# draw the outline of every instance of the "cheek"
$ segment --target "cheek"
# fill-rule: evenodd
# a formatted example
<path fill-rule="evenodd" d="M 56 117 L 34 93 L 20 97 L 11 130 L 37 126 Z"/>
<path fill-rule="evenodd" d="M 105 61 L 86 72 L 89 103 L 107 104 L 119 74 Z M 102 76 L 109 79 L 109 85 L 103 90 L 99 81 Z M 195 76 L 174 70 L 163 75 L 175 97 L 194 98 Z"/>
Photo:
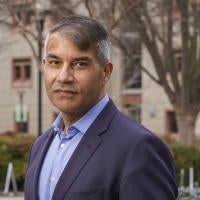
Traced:
<path fill-rule="evenodd" d="M 101 91 L 104 86 L 103 80 L 101 74 L 94 74 L 96 75 L 92 75 L 88 76 L 89 78 L 82 81 L 82 89 L 86 91 L 87 91 L 88 95 L 92 95 L 93 93 L 97 93 Z"/>
<path fill-rule="evenodd" d="M 44 75 L 44 82 L 46 89 L 48 86 L 48 84 L 49 80 L 47 76 L 48 75 Z"/>
<path fill-rule="evenodd" d="M 45 84 L 50 85 L 51 85 L 54 80 L 56 76 L 56 72 L 53 71 L 48 69 L 47 71 L 47 68 L 44 72 L 44 78 Z"/>
<path fill-rule="evenodd" d="M 51 86 L 52 88 L 53 81 L 52 77 L 47 74 L 44 74 L 44 81 L 45 87 L 47 91 L 48 94 L 51 90 Z"/>

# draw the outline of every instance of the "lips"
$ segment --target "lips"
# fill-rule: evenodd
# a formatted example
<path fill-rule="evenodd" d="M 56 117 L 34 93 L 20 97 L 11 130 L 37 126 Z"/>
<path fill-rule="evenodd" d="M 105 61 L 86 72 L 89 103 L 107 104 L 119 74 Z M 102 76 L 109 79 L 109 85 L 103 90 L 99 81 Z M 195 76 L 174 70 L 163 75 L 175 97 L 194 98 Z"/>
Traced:
<path fill-rule="evenodd" d="M 76 95 L 78 92 L 74 90 L 64 89 L 57 89 L 53 90 L 53 92 L 61 96 L 68 97 L 70 97 Z"/>

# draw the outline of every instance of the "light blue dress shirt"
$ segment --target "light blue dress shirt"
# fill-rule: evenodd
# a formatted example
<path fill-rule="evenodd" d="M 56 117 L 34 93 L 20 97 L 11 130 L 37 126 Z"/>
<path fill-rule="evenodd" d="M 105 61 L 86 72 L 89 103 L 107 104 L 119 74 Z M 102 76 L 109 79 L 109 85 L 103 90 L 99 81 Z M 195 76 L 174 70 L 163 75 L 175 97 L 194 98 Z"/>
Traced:
<path fill-rule="evenodd" d="M 57 183 L 61 175 L 71 156 L 84 135 L 92 123 L 97 117 L 109 101 L 109 97 L 107 95 L 103 98 L 94 106 L 81 118 L 67 129 L 68 134 L 64 135 L 63 129 L 64 125 L 63 120 L 61 112 L 54 122 L 52 126 L 54 127 L 54 132 L 55 136 L 49 148 L 43 163 L 40 174 L 39 181 L 39 200 L 51 200 L 54 191 Z"/>

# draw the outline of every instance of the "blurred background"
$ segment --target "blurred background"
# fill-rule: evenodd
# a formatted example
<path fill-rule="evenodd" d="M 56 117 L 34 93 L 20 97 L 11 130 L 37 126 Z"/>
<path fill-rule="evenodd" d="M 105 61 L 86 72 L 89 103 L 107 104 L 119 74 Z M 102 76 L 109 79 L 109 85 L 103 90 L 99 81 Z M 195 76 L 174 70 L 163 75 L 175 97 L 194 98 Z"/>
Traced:
<path fill-rule="evenodd" d="M 149 129 L 160 137 L 169 147 L 175 160 L 176 180 L 179 187 L 181 199 L 199 199 L 200 189 L 200 105 L 200 0 L 80 0 L 0 0 L 0 191 L 5 191 L 6 176 L 9 162 L 13 163 L 13 170 L 18 189 L 23 192 L 23 184 L 27 166 L 28 152 L 32 142 L 49 127 L 59 112 L 51 104 L 47 98 L 42 79 L 41 62 L 44 38 L 46 33 L 53 23 L 63 16 L 77 14 L 90 16 L 100 21 L 109 31 L 112 43 L 112 61 L 114 65 L 114 70 L 107 89 L 108 93 L 120 110 Z M 14 188 L 11 183 L 10 191 Z"/>

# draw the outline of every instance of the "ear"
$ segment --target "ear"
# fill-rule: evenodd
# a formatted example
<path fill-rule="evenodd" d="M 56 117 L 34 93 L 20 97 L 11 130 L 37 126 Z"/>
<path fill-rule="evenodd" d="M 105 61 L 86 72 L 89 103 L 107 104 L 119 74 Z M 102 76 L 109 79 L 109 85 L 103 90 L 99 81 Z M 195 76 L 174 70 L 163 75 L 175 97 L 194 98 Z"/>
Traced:
<path fill-rule="evenodd" d="M 103 81 L 105 85 L 108 81 L 112 72 L 113 68 L 112 62 L 111 64 L 110 62 L 106 64 L 103 69 Z"/>

